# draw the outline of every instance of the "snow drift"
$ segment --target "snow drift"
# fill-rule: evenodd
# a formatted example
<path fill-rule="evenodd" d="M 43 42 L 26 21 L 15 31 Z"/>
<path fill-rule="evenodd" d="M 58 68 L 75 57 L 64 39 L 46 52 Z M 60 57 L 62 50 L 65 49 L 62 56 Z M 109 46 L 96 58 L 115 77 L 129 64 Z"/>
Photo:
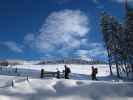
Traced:
<path fill-rule="evenodd" d="M 133 83 L 128 82 L 124 83 L 118 82 L 94 82 L 90 81 L 72 80 L 68 80 L 60 79 L 62 80 L 52 79 L 47 80 L 33 79 L 29 80 L 31 81 L 26 81 L 18 83 L 16 83 L 14 88 L 10 87 L 4 88 L 0 88 L 0 96 L 1 100 L 132 100 L 133 98 Z"/>

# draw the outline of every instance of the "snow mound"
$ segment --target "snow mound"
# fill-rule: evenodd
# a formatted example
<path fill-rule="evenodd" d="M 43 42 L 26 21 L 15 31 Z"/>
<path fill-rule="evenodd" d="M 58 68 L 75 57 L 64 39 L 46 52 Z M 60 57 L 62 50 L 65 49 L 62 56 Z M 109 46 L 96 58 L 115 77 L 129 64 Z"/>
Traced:
<path fill-rule="evenodd" d="M 122 83 L 116 82 L 98 82 L 88 81 L 74 80 L 70 80 L 60 79 L 62 80 L 52 79 L 43 80 L 37 79 L 31 79 L 30 81 L 26 81 L 18 83 L 15 84 L 15 87 L 9 87 L 5 89 L 4 88 L 0 88 L 0 99 L 3 100 L 132 100 L 133 98 L 133 83 L 127 82 L 120 82 Z"/>

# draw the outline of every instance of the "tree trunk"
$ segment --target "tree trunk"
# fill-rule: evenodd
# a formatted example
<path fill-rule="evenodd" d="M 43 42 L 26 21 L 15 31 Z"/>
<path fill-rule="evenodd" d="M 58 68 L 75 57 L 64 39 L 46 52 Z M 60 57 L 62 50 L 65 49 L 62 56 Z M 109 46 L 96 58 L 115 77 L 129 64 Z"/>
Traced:
<path fill-rule="evenodd" d="M 109 63 L 110 73 L 111 77 L 113 75 L 112 71 L 112 67 L 111 60 L 109 57 Z"/>
<path fill-rule="evenodd" d="M 124 60 L 124 66 L 126 70 L 126 75 L 128 80 L 129 78 L 129 71 L 128 67 L 126 63 L 126 60 Z"/>
<path fill-rule="evenodd" d="M 110 73 L 111 77 L 113 74 L 112 69 L 111 58 L 109 50 L 107 48 L 108 55 L 108 59 L 109 65 Z"/>
<path fill-rule="evenodd" d="M 131 64 L 132 72 L 132 81 L 133 79 L 133 64 Z"/>
<path fill-rule="evenodd" d="M 116 60 L 116 65 L 117 77 L 120 78 L 119 69 L 119 67 L 117 62 Z"/>
<path fill-rule="evenodd" d="M 117 77 L 120 78 L 119 69 L 119 67 L 116 54 L 115 55 L 115 61 L 117 74 Z"/>

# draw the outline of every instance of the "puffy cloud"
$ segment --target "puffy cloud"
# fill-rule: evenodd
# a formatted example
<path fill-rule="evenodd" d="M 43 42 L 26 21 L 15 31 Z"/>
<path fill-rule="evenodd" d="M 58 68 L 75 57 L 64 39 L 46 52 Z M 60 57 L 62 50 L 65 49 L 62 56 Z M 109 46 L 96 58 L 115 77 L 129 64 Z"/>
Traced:
<path fill-rule="evenodd" d="M 99 43 L 89 43 L 89 44 L 88 48 L 87 46 L 88 50 L 87 49 L 77 50 L 77 52 L 75 54 L 79 56 L 81 58 L 91 59 L 92 58 L 96 58 L 100 59 L 98 58 L 105 60 L 107 58 L 107 54 L 106 50 L 103 46 L 103 44 Z"/>
<path fill-rule="evenodd" d="M 88 33 L 90 29 L 89 26 L 89 20 L 86 14 L 83 12 L 79 10 L 64 10 L 62 11 L 54 12 L 49 15 L 42 26 L 37 34 L 33 35 L 34 34 L 29 34 L 26 36 L 25 37 L 25 41 L 26 41 L 35 48 L 41 51 L 42 52 L 52 52 L 56 50 L 57 53 L 65 54 L 67 50 L 67 52 L 68 54 L 71 50 L 79 48 L 82 44 L 86 43 L 87 39 L 85 39 L 85 37 Z"/>
<path fill-rule="evenodd" d="M 126 0 L 112 0 L 119 3 L 124 3 Z M 133 0 L 127 0 L 129 3 L 133 3 Z"/>
<path fill-rule="evenodd" d="M 133 0 L 127 0 L 129 6 L 132 7 L 133 7 Z M 125 3 L 126 0 L 115 0 L 115 2 L 121 3 Z"/>
<path fill-rule="evenodd" d="M 103 4 L 100 0 L 91 0 L 97 9 L 102 10 L 105 8 Z"/>
<path fill-rule="evenodd" d="M 84 60 L 90 61 L 94 59 L 90 58 L 89 51 L 87 50 L 79 50 L 75 53 L 76 57 L 77 55 L 79 59 L 80 58 Z"/>
<path fill-rule="evenodd" d="M 107 53 L 105 48 L 104 47 L 102 43 L 91 43 L 89 48 L 90 48 L 88 52 L 88 54 L 92 56 L 93 57 L 106 58 L 107 57 Z"/>
<path fill-rule="evenodd" d="M 1 43 L 4 45 L 9 49 L 14 52 L 18 52 L 19 53 L 23 52 L 22 47 L 21 47 L 16 43 L 12 41 L 8 41 Z"/>
<path fill-rule="evenodd" d="M 98 4 L 99 2 L 99 0 L 91 0 L 94 2 L 92 3 Z"/>

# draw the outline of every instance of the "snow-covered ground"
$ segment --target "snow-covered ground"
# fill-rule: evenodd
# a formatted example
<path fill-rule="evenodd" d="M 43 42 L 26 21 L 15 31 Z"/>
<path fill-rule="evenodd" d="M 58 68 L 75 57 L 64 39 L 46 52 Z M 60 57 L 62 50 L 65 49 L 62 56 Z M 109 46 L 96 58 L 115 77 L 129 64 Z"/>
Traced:
<path fill-rule="evenodd" d="M 131 82 L 127 82 L 124 80 L 117 79 L 116 77 L 110 77 L 109 74 L 109 69 L 107 65 L 93 65 L 98 68 L 98 73 L 97 78 L 98 76 L 98 81 L 91 81 L 91 76 L 90 78 L 91 70 L 91 65 L 68 65 L 71 69 L 72 73 L 69 80 L 61 79 L 57 79 L 52 77 L 48 78 L 40 79 L 40 71 L 43 67 L 46 71 L 56 71 L 57 67 L 61 72 L 64 68 L 64 64 L 50 65 L 34 65 L 30 63 L 25 62 L 24 65 L 10 66 L 6 67 L 8 68 L 3 68 L 0 72 L 0 100 L 133 100 L 133 83 Z M 11 86 L 12 82 L 13 79 L 15 82 L 14 87 Z M 25 80 L 27 75 L 29 76 L 29 81 Z M 18 68 L 18 73 L 15 73 L 15 68 Z M 113 68 L 114 74 L 115 72 L 115 68 Z"/>

